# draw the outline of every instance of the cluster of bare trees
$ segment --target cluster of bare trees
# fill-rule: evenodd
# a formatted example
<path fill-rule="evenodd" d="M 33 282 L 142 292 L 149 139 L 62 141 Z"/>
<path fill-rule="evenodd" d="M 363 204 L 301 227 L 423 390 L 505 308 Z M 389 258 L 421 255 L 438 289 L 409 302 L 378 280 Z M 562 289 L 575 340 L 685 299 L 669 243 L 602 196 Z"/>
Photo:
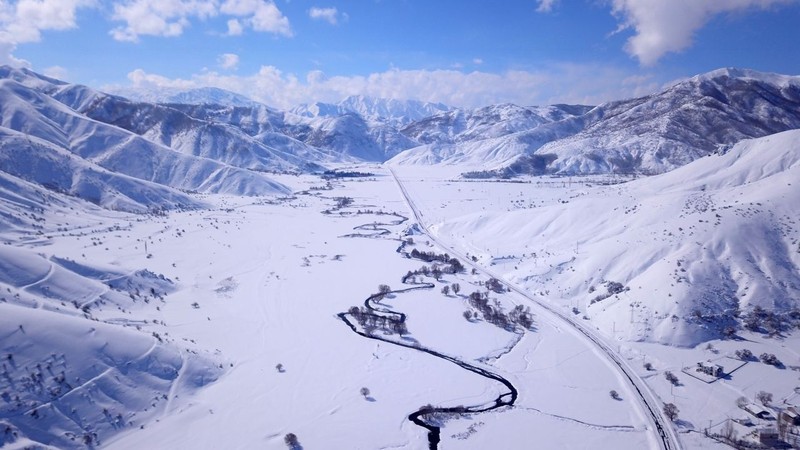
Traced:
<path fill-rule="evenodd" d="M 666 379 L 673 385 L 675 386 L 679 386 L 680 384 L 678 377 L 670 371 L 666 371 L 664 374 Z"/>
<path fill-rule="evenodd" d="M 353 306 L 347 311 L 361 326 L 368 335 L 380 329 L 384 334 L 398 334 L 402 336 L 408 333 L 407 328 L 402 316 L 386 315 L 382 315 L 376 314 L 372 311 L 364 307 Z"/>
<path fill-rule="evenodd" d="M 448 273 L 453 274 L 463 272 L 465 268 L 458 258 L 450 257 L 447 253 L 439 254 L 432 252 L 420 251 L 416 249 L 412 249 L 410 255 L 412 258 L 419 259 L 426 262 L 438 262 L 442 263 L 446 266 L 441 269 L 444 273 Z"/>
<path fill-rule="evenodd" d="M 778 335 L 793 328 L 800 328 L 800 309 L 796 308 L 790 311 L 783 313 L 779 313 L 772 311 L 768 311 L 759 306 L 755 306 L 752 311 L 742 317 L 743 324 L 745 328 L 751 331 L 769 334 L 770 335 Z"/>
<path fill-rule="evenodd" d="M 506 291 L 505 286 L 497 279 L 491 276 L 485 283 L 485 287 L 489 290 L 498 293 L 502 293 Z"/>
<path fill-rule="evenodd" d="M 489 292 L 484 292 L 474 291 L 468 297 L 468 302 L 476 311 L 468 310 L 464 312 L 464 317 L 469 320 L 476 319 L 482 314 L 484 320 L 506 330 L 516 330 L 518 326 L 525 330 L 529 330 L 533 325 L 533 317 L 528 307 L 521 305 L 517 305 L 510 313 L 506 314 L 499 301 L 495 299 L 492 304 L 489 304 Z"/>

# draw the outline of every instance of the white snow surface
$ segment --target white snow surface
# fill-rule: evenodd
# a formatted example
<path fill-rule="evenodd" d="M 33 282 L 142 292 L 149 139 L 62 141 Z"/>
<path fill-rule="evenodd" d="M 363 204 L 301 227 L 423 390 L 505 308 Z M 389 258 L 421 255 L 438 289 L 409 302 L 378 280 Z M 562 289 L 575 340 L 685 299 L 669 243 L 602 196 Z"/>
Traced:
<path fill-rule="evenodd" d="M 90 209 L 70 215 L 55 205 L 44 208 L 41 235 L 16 229 L 2 232 L 2 274 L 0 279 L 3 339 L 0 343 L 0 355 L 13 354 L 15 369 L 5 362 L 10 379 L 0 376 L 0 393 L 7 391 L 13 400 L 0 409 L 0 420 L 13 427 L 13 446 L 34 443 L 62 448 L 80 448 L 87 438 L 100 447 L 128 449 L 180 447 L 285 448 L 283 436 L 292 431 L 305 448 L 425 448 L 426 432 L 406 417 L 424 404 L 445 406 L 489 404 L 504 387 L 432 355 L 355 335 L 336 315 L 362 303 L 382 282 L 401 289 L 400 277 L 423 264 L 397 254 L 397 239 L 409 224 L 393 225 L 385 238 L 347 237 L 359 225 L 385 221 L 388 216 L 364 212 L 369 209 L 410 215 L 395 184 L 381 166 L 353 168 L 377 174 L 372 180 L 334 181 L 332 191 L 310 191 L 292 198 L 201 196 L 212 208 L 145 216 Z M 510 380 L 520 391 L 515 408 L 445 420 L 441 448 L 528 448 L 532 432 L 544 446 L 638 448 L 655 446 L 655 437 L 631 389 L 612 364 L 550 315 L 534 313 L 534 329 L 519 335 L 478 320 L 470 322 L 461 317 L 468 294 L 486 279 L 485 275 L 446 275 L 434 289 L 390 296 L 382 302 L 407 314 L 410 340 L 492 371 Z M 317 177 L 280 176 L 280 181 L 300 190 L 323 185 Z M 352 196 L 355 204 L 341 213 L 321 214 L 334 205 L 333 196 Z M 20 387 L 22 378 L 41 371 L 46 389 Z M 492 294 L 507 310 L 525 301 L 514 293 Z M 47 398 L 62 369 L 71 386 Z M 439 289 L 456 281 L 462 285 L 461 295 L 443 295 Z M 419 250 L 441 251 L 415 234 Z M 608 397 L 610 388 L 620 392 L 621 402 Z M 362 386 L 371 390 L 367 400 L 358 392 Z M 87 345 L 72 345 L 79 338 Z M 23 406 L 15 407 L 14 394 Z"/>

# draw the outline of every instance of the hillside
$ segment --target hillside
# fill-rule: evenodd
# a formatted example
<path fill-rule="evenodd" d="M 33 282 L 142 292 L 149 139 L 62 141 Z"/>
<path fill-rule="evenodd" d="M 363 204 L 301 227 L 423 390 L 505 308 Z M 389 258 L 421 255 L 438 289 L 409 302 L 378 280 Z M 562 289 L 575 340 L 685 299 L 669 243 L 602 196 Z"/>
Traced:
<path fill-rule="evenodd" d="M 486 175 L 505 177 L 528 173 L 586 174 L 619 173 L 657 174 L 669 171 L 744 139 L 764 136 L 786 130 L 800 128 L 800 78 L 733 69 L 721 69 L 680 82 L 658 93 L 639 98 L 606 103 L 579 115 L 570 116 L 551 122 L 522 124 L 525 128 L 499 138 L 485 132 L 469 134 L 459 139 L 439 133 L 429 138 L 431 144 L 408 150 L 393 159 L 395 164 L 466 164 L 490 170 Z M 416 136 L 423 136 L 433 128 L 411 124 Z M 544 165 L 530 162 L 538 158 Z M 464 127 L 450 127 L 457 131 Z"/>
<path fill-rule="evenodd" d="M 800 175 L 800 131 L 793 130 L 759 139 L 742 141 L 725 153 L 712 154 L 666 174 L 609 186 L 590 186 L 591 180 L 570 182 L 547 178 L 536 181 L 536 191 L 523 185 L 508 185 L 504 190 L 520 192 L 495 205 L 489 198 L 469 202 L 470 210 L 458 198 L 468 195 L 450 186 L 428 191 L 425 212 L 436 224 L 430 227 L 435 233 L 523 287 L 566 307 L 574 307 L 609 335 L 632 341 L 642 340 L 689 346 L 742 330 L 757 306 L 777 316 L 768 327 L 779 331 L 794 326 L 800 306 L 800 231 L 795 212 L 800 200 L 800 192 L 793 185 Z M 440 209 L 446 197 L 452 206 Z"/>
<path fill-rule="evenodd" d="M 95 120 L 72 107 L 105 100 L 119 103 L 123 100 L 80 87 L 54 81 L 28 71 L 4 68 L 0 73 L 0 126 L 3 131 L 2 145 L 8 150 L 3 153 L 1 170 L 16 177 L 109 206 L 117 203 L 123 208 L 145 209 L 179 203 L 190 204 L 189 200 L 176 201 L 182 194 L 164 188 L 243 195 L 260 195 L 288 192 L 285 187 L 257 173 L 204 157 L 185 154 L 119 127 Z M 157 196 L 167 196 L 166 201 L 159 200 Z M 134 207 L 129 200 L 139 205 Z M 153 183 L 164 187 L 156 188 Z"/>

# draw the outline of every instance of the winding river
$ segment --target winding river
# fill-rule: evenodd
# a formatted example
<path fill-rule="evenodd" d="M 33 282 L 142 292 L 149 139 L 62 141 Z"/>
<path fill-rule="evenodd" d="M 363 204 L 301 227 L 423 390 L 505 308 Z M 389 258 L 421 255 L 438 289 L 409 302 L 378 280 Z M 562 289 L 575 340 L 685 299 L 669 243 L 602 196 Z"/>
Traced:
<path fill-rule="evenodd" d="M 393 334 L 388 337 L 364 331 L 351 312 L 342 312 L 337 315 L 355 333 L 366 338 L 380 341 L 422 352 L 447 361 L 473 373 L 502 384 L 507 390 L 491 401 L 480 405 L 448 407 L 425 406 L 410 414 L 407 418 L 415 424 L 428 430 L 429 450 L 436 450 L 441 439 L 441 422 L 438 418 L 444 415 L 456 415 L 482 413 L 513 406 L 518 396 L 518 392 L 511 382 L 499 375 L 484 368 L 426 347 L 412 340 L 406 341 L 392 339 Z M 406 275 L 402 277 L 402 283 L 411 287 L 371 295 L 364 300 L 363 304 L 368 314 L 396 322 L 405 322 L 406 317 L 404 313 L 392 310 L 378 303 L 385 295 L 392 294 L 397 295 L 412 291 L 433 289 L 435 284 L 427 282 L 417 282 L 414 276 Z M 374 222 L 355 227 L 356 232 L 341 237 L 382 238 L 392 233 L 387 227 L 402 225 L 408 218 L 396 213 L 381 213 L 381 215 L 390 215 L 398 219 L 386 223 Z M 414 259 L 411 254 L 405 251 L 406 242 L 402 241 L 401 245 L 397 248 L 397 252 L 407 258 Z M 372 212 L 362 214 L 377 214 Z"/>

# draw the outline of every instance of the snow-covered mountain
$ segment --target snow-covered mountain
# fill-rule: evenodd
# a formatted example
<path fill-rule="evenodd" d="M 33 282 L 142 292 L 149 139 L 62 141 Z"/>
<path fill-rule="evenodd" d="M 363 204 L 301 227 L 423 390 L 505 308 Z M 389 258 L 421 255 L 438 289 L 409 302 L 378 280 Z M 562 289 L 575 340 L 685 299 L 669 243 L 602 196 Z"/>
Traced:
<path fill-rule="evenodd" d="M 566 118 L 583 115 L 593 107 L 574 105 L 555 105 L 551 106 L 526 108 L 511 104 L 501 104 L 471 110 L 467 109 L 459 109 L 437 114 L 415 122 L 402 129 L 403 133 L 422 144 L 449 144 L 496 138 L 518 132 L 530 130 L 544 124 L 562 120 Z"/>
<path fill-rule="evenodd" d="M 476 198 L 475 189 L 443 181 L 440 190 L 421 183 L 425 190 L 410 194 L 423 200 L 422 212 L 432 224 L 429 229 L 464 253 L 471 255 L 512 282 L 591 319 L 604 333 L 630 341 L 652 341 L 673 345 L 689 346 L 743 331 L 759 307 L 773 315 L 770 323 L 759 317 L 760 326 L 772 332 L 789 329 L 800 316 L 800 228 L 796 213 L 800 200 L 796 180 L 800 179 L 800 130 L 792 130 L 764 137 L 741 141 L 726 151 L 705 156 L 668 173 L 604 187 L 589 179 L 567 186 L 567 180 L 543 178 L 541 186 L 487 189 L 495 194 Z M 466 209 L 456 212 L 466 191 L 474 191 Z M 417 168 L 399 167 L 398 172 L 418 175 Z M 515 195 L 499 196 L 501 190 Z"/>
<path fill-rule="evenodd" d="M 221 88 L 207 87 L 188 89 L 166 88 L 108 87 L 105 92 L 130 99 L 136 102 L 166 104 L 216 105 L 231 106 L 244 106 L 248 107 L 260 105 L 259 103 L 247 97 Z"/>
<path fill-rule="evenodd" d="M 6 150 L 0 170 L 17 177 L 110 206 L 134 207 L 129 201 L 140 204 L 133 209 L 147 209 L 153 205 L 173 204 L 174 200 L 158 201 L 155 193 L 174 199 L 182 198 L 178 193 L 156 188 L 153 183 L 175 189 L 243 195 L 254 195 L 287 192 L 285 187 L 257 173 L 207 158 L 185 154 L 116 126 L 97 121 L 69 106 L 105 99 L 120 100 L 83 87 L 70 85 L 45 78 L 28 71 L 2 68 L 0 75 L 0 128 L 3 132 L 2 144 Z"/>
<path fill-rule="evenodd" d="M 303 117 L 332 117 L 355 113 L 366 121 L 382 123 L 397 128 L 439 113 L 450 111 L 454 109 L 440 103 L 434 103 L 411 100 L 383 99 L 357 95 L 348 97 L 336 104 L 324 103 L 319 102 L 303 105 L 293 108 L 290 112 Z"/>
<path fill-rule="evenodd" d="M 317 171 L 323 169 L 317 162 L 331 160 L 324 153 L 286 136 L 274 136 L 265 132 L 252 136 L 229 124 L 192 117 L 180 109 L 187 105 L 167 105 L 132 102 L 124 98 L 102 94 L 81 86 L 70 86 L 53 96 L 89 118 L 119 127 L 182 153 L 218 161 L 231 166 L 258 171 Z M 221 107 L 215 105 L 203 105 L 190 108 L 217 110 Z"/>
<path fill-rule="evenodd" d="M 800 128 L 800 77 L 783 76 L 746 70 L 722 69 L 680 82 L 661 92 L 640 98 L 606 103 L 583 114 L 570 115 L 554 122 L 547 122 L 498 138 L 490 133 L 475 133 L 459 140 L 430 128 L 409 125 L 415 136 L 424 136 L 434 130 L 431 138 L 418 138 L 429 140 L 431 144 L 406 151 L 392 160 L 398 164 L 427 164 L 431 163 L 483 165 L 487 169 L 499 169 L 494 175 L 507 175 L 527 171 L 534 166 L 540 172 L 571 174 L 608 173 L 614 172 L 663 173 L 746 138 L 759 137 L 786 130 Z M 544 167 L 537 163 L 531 165 L 531 161 L 546 162 Z"/>

